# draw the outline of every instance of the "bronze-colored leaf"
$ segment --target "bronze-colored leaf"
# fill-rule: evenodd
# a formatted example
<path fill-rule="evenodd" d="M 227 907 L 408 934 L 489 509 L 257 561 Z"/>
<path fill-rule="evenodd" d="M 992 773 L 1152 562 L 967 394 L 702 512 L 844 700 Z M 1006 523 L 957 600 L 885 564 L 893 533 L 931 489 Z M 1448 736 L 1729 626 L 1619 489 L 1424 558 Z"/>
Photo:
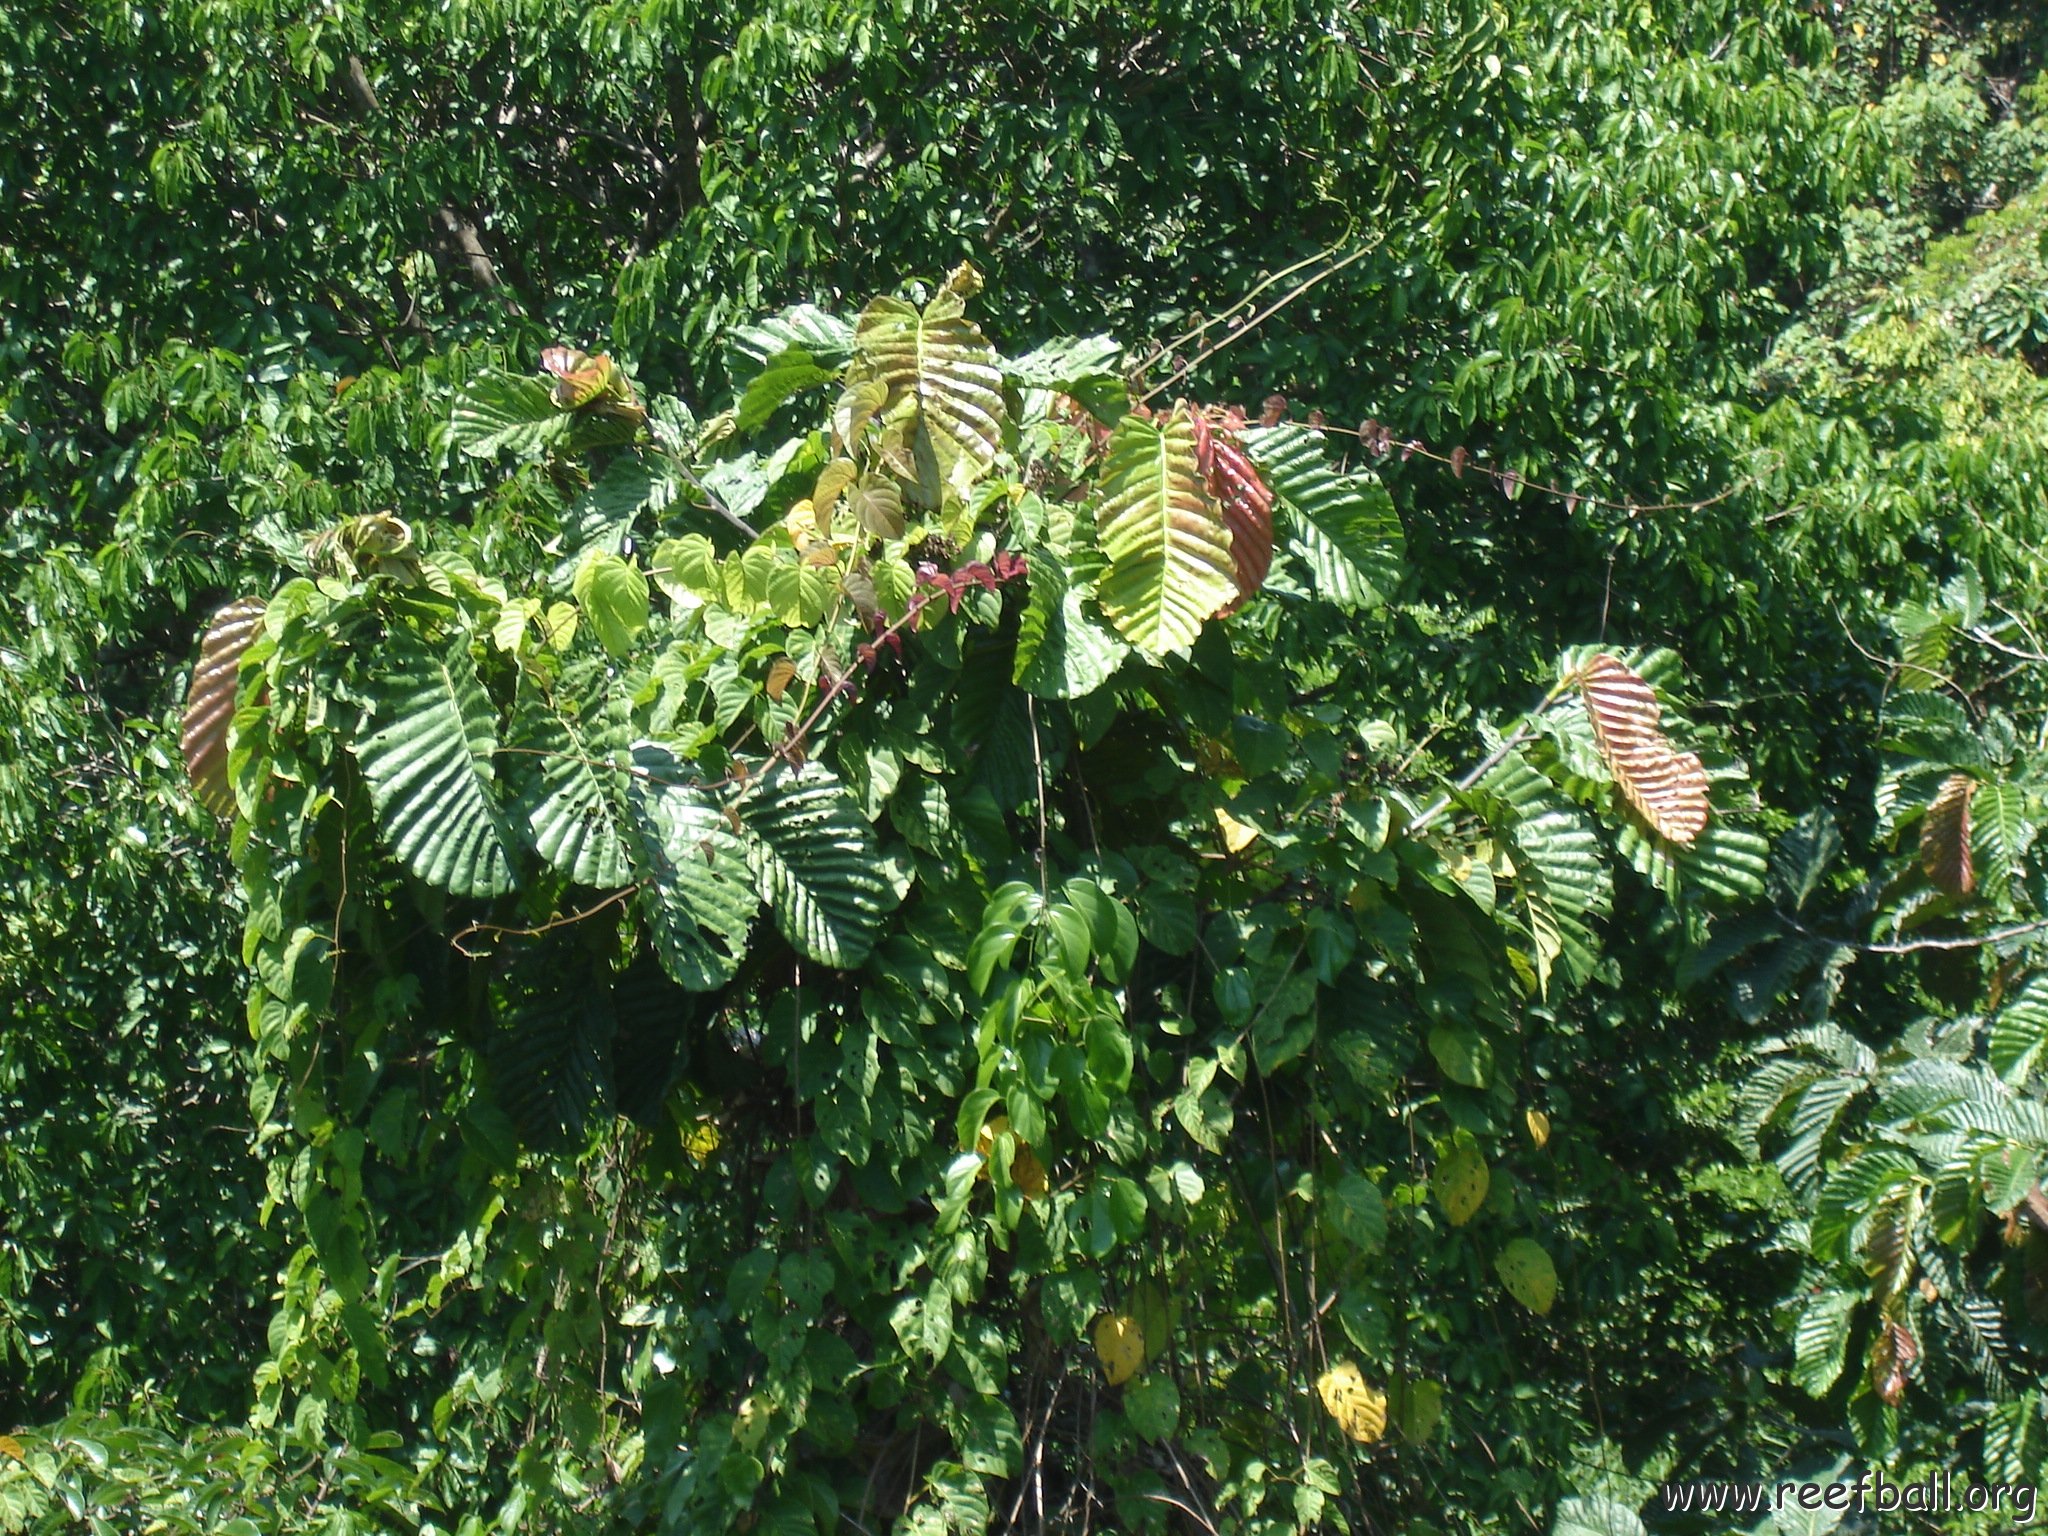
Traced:
<path fill-rule="evenodd" d="M 1237 594 L 1222 610 L 1226 614 L 1236 609 L 1262 586 L 1271 566 L 1273 543 L 1273 495 L 1239 444 L 1205 412 L 1196 411 L 1190 414 L 1196 440 L 1197 460 L 1205 484 L 1230 530 Z"/>
<path fill-rule="evenodd" d="M 1704 828 L 1709 816 L 1707 777 L 1696 753 L 1676 751 L 1661 730 L 1661 710 L 1651 685 L 1615 658 L 1603 653 L 1592 658 L 1578 679 L 1599 750 L 1624 795 L 1653 830 L 1673 843 L 1688 847 Z"/>
<path fill-rule="evenodd" d="M 1920 859 L 1923 870 L 1935 885 L 1951 895 L 1969 895 L 1975 888 L 1976 883 L 1971 851 L 1971 802 L 1978 783 L 1971 775 L 1959 773 L 1946 777 L 1921 824 Z"/>
<path fill-rule="evenodd" d="M 869 534 L 884 539 L 900 538 L 905 531 L 906 523 L 901 494 L 895 485 L 880 477 L 868 476 L 857 482 L 846 497 L 846 504 L 858 525 Z"/>
<path fill-rule="evenodd" d="M 1920 1353 L 1917 1340 L 1907 1325 L 1887 1318 L 1882 1325 L 1870 1351 L 1868 1378 L 1873 1389 L 1886 1404 L 1897 1405 L 1903 1397 L 1908 1372 Z"/>
<path fill-rule="evenodd" d="M 574 348 L 555 346 L 542 350 L 542 368 L 556 379 L 550 396 L 557 408 L 565 411 L 589 409 L 637 422 L 645 417 L 625 376 L 607 354 L 590 355 Z"/>
<path fill-rule="evenodd" d="M 203 638 L 199 660 L 192 678 L 182 722 L 182 750 L 198 801 L 223 816 L 233 811 L 234 804 L 227 778 L 228 733 L 236 705 L 238 668 L 243 655 L 256 635 L 266 604 L 261 598 L 241 598 L 215 613 Z"/>

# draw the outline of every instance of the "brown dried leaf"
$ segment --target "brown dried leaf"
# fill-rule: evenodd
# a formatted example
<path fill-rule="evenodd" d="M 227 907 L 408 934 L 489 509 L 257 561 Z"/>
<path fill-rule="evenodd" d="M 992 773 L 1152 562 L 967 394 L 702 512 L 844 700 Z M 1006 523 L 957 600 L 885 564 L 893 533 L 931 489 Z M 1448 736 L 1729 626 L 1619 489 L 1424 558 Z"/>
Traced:
<path fill-rule="evenodd" d="M 228 733 L 236 705 L 238 668 L 243 654 L 256 636 L 266 604 L 261 598 L 241 598 L 215 613 L 203 638 L 200 657 L 192 678 L 182 722 L 182 750 L 198 801 L 222 816 L 231 813 L 235 806 L 227 778 Z"/>
<path fill-rule="evenodd" d="M 1952 895 L 1969 895 L 1976 885 L 1971 852 L 1971 827 L 1970 808 L 1977 781 L 1968 774 L 1957 773 L 1946 778 L 1922 821 L 1920 839 L 1920 863 L 1933 884 Z"/>
<path fill-rule="evenodd" d="M 1578 679 L 1599 750 L 1627 799 L 1654 831 L 1673 843 L 1689 847 L 1703 830 L 1709 817 L 1707 778 L 1697 754 L 1676 751 L 1661 730 L 1661 710 L 1651 685 L 1615 658 L 1603 653 L 1592 658 Z"/>

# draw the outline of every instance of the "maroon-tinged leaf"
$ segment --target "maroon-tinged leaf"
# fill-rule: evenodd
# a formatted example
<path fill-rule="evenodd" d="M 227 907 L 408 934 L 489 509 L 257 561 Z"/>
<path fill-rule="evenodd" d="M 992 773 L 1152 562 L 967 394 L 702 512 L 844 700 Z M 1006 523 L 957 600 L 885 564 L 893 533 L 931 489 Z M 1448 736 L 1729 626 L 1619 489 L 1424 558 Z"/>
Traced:
<path fill-rule="evenodd" d="M 1206 487 L 1230 530 L 1237 595 L 1219 611 L 1227 615 L 1239 607 L 1262 586 L 1271 566 L 1274 539 L 1272 513 L 1274 496 L 1242 449 L 1225 427 L 1211 419 L 1214 413 L 1196 410 L 1189 413 L 1196 439 L 1197 461 Z"/>
<path fill-rule="evenodd" d="M 1920 862 L 1927 876 L 1937 887 L 1951 895 L 1970 895 L 1977 886 L 1971 851 L 1971 802 L 1978 783 L 1970 774 L 1956 773 L 1945 779 L 1922 822 L 1920 836 Z"/>

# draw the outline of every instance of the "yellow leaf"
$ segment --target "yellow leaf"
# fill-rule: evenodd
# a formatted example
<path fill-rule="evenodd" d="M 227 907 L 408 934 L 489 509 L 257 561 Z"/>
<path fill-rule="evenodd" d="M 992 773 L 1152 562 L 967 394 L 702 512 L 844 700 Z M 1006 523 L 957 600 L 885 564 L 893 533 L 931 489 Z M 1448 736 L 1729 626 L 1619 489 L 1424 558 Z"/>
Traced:
<path fill-rule="evenodd" d="M 701 1166 L 715 1154 L 721 1145 L 721 1138 L 716 1124 L 708 1119 L 696 1123 L 682 1133 L 682 1147 L 693 1163 Z"/>
<path fill-rule="evenodd" d="M 1852 22 L 1851 28 L 1852 32 L 1856 37 L 1860 38 L 1866 35 L 1867 28 L 1863 22 Z"/>
<path fill-rule="evenodd" d="M 1356 1364 L 1346 1361 L 1333 1366 L 1318 1378 L 1316 1386 L 1327 1411 L 1347 1436 L 1362 1444 L 1370 1444 L 1380 1439 L 1386 1427 L 1388 1401 L 1386 1395 L 1365 1382 Z"/>
<path fill-rule="evenodd" d="M 765 690 L 771 699 L 778 702 L 783 698 L 790 684 L 796 677 L 796 666 L 787 656 L 777 658 L 770 666 L 765 685 Z"/>
<path fill-rule="evenodd" d="M 1111 1386 L 1122 1385 L 1136 1375 L 1143 1364 L 1144 1348 L 1142 1327 L 1133 1317 L 1119 1313 L 1106 1313 L 1098 1321 L 1094 1330 L 1095 1348 L 1107 1381 Z"/>
<path fill-rule="evenodd" d="M 25 1452 L 19 1442 L 13 1436 L 0 1434 L 0 1454 L 9 1457 L 19 1463 L 26 1464 Z"/>
<path fill-rule="evenodd" d="M 1938 67 L 1942 67 L 1946 65 L 1948 61 L 1948 55 L 1944 52 L 1936 52 L 1931 56 L 1933 64 Z"/>
<path fill-rule="evenodd" d="M 1047 1193 L 1049 1182 L 1044 1166 L 1028 1143 L 1016 1137 L 1010 1171 L 1011 1181 L 1027 1199 L 1039 1198 Z M 989 1179 L 996 1138 L 1011 1131 L 1008 1115 L 999 1113 L 990 1118 L 977 1134 L 975 1151 L 983 1158 L 983 1165 L 976 1175 L 977 1179 Z"/>
<path fill-rule="evenodd" d="M 1525 1112 L 1525 1120 L 1530 1138 L 1535 1147 L 1540 1150 L 1546 1146 L 1550 1135 L 1550 1123 L 1548 1115 L 1539 1109 L 1531 1108 Z"/>
<path fill-rule="evenodd" d="M 1440 1159 L 1431 1177 L 1431 1191 L 1453 1226 L 1463 1226 L 1478 1212 L 1485 1199 L 1490 1180 L 1486 1163 L 1476 1147 L 1463 1143 Z"/>
<path fill-rule="evenodd" d="M 1235 819 L 1221 806 L 1215 808 L 1214 815 L 1228 851 L 1233 854 L 1242 852 L 1260 836 L 1258 830 Z"/>

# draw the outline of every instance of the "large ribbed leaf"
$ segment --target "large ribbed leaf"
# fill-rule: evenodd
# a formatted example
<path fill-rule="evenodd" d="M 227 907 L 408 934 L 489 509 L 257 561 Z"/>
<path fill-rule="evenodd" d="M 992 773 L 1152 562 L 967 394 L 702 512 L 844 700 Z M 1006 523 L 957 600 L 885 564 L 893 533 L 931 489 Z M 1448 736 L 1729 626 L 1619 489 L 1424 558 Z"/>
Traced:
<path fill-rule="evenodd" d="M 869 952 L 898 893 L 882 869 L 872 829 L 837 779 L 819 764 L 808 763 L 796 769 L 780 763 L 762 777 L 737 804 L 747 835 L 747 853 L 761 897 L 769 904 L 780 932 L 806 957 L 843 970 L 859 965 Z"/>
<path fill-rule="evenodd" d="M 1534 945 L 1533 961 L 1539 981 L 1546 991 L 1553 964 L 1562 961 L 1571 979 L 1582 982 L 1591 971 L 1597 946 L 1586 920 L 1607 908 L 1612 885 L 1593 826 L 1518 752 L 1511 752 L 1481 781 L 1471 801 L 1485 812 L 1512 851 L 1517 885 Z"/>
<path fill-rule="evenodd" d="M 748 846 L 733 830 L 725 808 L 666 747 L 644 742 L 633 749 L 634 774 L 630 796 L 643 870 L 652 878 L 646 904 L 655 951 L 675 982 L 692 991 L 712 991 L 731 979 L 746 951 L 748 934 L 759 904 L 750 870 Z"/>
<path fill-rule="evenodd" d="M 2009 1082 L 2023 1082 L 2027 1075 L 2041 1064 L 2048 1049 L 2048 976 L 2032 976 L 2002 1007 L 1989 1028 L 1988 1054 L 1991 1067 Z"/>
<path fill-rule="evenodd" d="M 489 374 L 473 380 L 458 397 L 451 416 L 448 441 L 469 456 L 489 458 L 508 448 L 523 457 L 535 457 L 568 440 L 576 419 L 556 405 L 548 381 L 539 378 Z"/>
<path fill-rule="evenodd" d="M 220 815 L 232 812 L 234 803 L 227 779 L 228 730 L 235 710 L 240 661 L 259 630 L 266 603 L 258 598 L 244 598 L 226 605 L 214 615 L 203 638 L 199 660 L 192 677 L 182 723 L 181 747 L 198 801 Z"/>
<path fill-rule="evenodd" d="M 875 298 L 860 315 L 855 327 L 856 359 L 849 386 L 880 382 L 889 391 L 881 416 L 901 434 L 895 439 L 907 461 L 900 469 L 920 504 L 934 507 L 947 484 L 962 494 L 999 453 L 1004 433 L 1002 374 L 995 352 L 975 324 L 965 318 L 963 293 L 949 285 L 922 312 L 906 301 L 889 297 Z"/>
<path fill-rule="evenodd" d="M 1202 485 L 1193 430 L 1184 412 L 1177 410 L 1163 425 L 1127 414 L 1112 433 L 1098 476 L 1097 542 L 1112 564 L 1097 588 L 1099 602 L 1120 633 L 1142 652 L 1155 656 L 1190 646 L 1207 619 L 1237 591 L 1230 531 Z"/>
<path fill-rule="evenodd" d="M 588 663 L 570 672 L 557 692 L 558 700 L 588 699 L 578 716 L 565 719 L 554 706 L 535 698 L 524 701 L 514 718 L 507 745 L 513 754 L 507 777 L 523 786 L 518 808 L 531 829 L 536 850 L 554 867 L 580 884 L 619 886 L 632 880 L 622 800 L 623 756 L 629 726 L 622 697 L 604 688 L 598 666 Z"/>
<path fill-rule="evenodd" d="M 1997 898 L 2020 872 L 2020 862 L 2033 839 L 2035 827 L 2029 819 L 2026 793 L 2015 784 L 1987 783 L 1977 786 L 1969 802 L 1971 859 L 1977 878 L 1987 896 Z"/>
<path fill-rule="evenodd" d="M 608 1110 L 613 1089 L 609 1051 L 616 1027 L 612 989 L 601 985 L 560 985 L 546 967 L 550 956 L 534 955 L 519 966 L 507 995 L 499 999 L 493 1031 L 486 1041 L 485 1053 L 498 1099 L 518 1129 L 522 1141 L 532 1144 L 581 1138 L 593 1114 Z"/>
<path fill-rule="evenodd" d="M 1661 708 L 1649 683 L 1611 655 L 1595 655 L 1579 675 L 1580 690 L 1602 758 L 1630 804 L 1659 835 L 1683 847 L 1693 844 L 1707 824 L 1709 809 L 1706 773 L 1697 753 L 1676 751 L 1661 730 Z"/>
<path fill-rule="evenodd" d="M 383 669 L 368 685 L 372 731 L 353 747 L 370 785 L 379 831 L 399 859 L 419 878 L 458 896 L 499 895 L 515 886 L 511 833 L 493 798 L 496 716 L 477 676 L 465 635 L 432 647 L 408 629 L 394 628 L 388 636 Z"/>
<path fill-rule="evenodd" d="M 1826 1395 L 1843 1372 L 1851 1329 L 1851 1317 L 1858 1299 L 1854 1293 L 1827 1289 L 1807 1299 L 1795 1325 L 1792 1380 L 1815 1398 Z"/>
<path fill-rule="evenodd" d="M 1405 538 L 1390 496 L 1371 472 L 1338 473 L 1326 460 L 1321 434 L 1298 425 L 1249 430 L 1243 440 L 1263 479 L 1294 518 L 1289 541 L 1305 561 L 1321 595 L 1344 606 L 1376 606 L 1388 599 L 1399 579 Z"/>
<path fill-rule="evenodd" d="M 1012 677 L 1017 685 L 1040 698 L 1075 698 L 1087 695 L 1107 681 L 1129 651 L 1123 642 L 1086 614 L 1067 564 L 1054 555 L 1034 556 L 1029 568 L 1029 597 L 1020 622 Z"/>
<path fill-rule="evenodd" d="M 842 363 L 853 353 L 854 330 L 847 320 L 804 302 L 753 324 L 740 326 L 731 333 L 730 344 L 735 354 L 762 366 L 781 353 L 800 348 L 825 367 Z"/>

